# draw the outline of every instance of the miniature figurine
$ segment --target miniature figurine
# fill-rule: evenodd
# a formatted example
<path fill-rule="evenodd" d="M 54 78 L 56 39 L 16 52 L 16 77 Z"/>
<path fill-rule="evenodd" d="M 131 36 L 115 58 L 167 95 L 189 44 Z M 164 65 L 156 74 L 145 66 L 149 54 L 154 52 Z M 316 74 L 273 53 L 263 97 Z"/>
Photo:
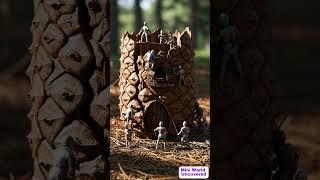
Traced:
<path fill-rule="evenodd" d="M 141 33 L 141 37 L 140 42 L 143 42 L 143 39 L 145 39 L 145 42 L 148 42 L 148 36 L 150 32 L 149 28 L 148 27 L 146 22 L 144 22 L 144 24 L 139 33 L 140 35 Z"/>
<path fill-rule="evenodd" d="M 175 37 L 171 34 L 170 33 L 168 39 L 166 43 L 170 45 L 170 49 L 173 49 L 176 45 L 177 47 L 177 38 Z"/>
<path fill-rule="evenodd" d="M 75 144 L 75 140 L 70 136 L 68 136 L 63 142 L 63 144 L 55 149 L 52 154 L 52 162 L 51 167 L 49 171 L 48 178 L 48 180 L 61 180 L 74 179 L 75 174 L 75 170 L 79 168 L 75 157 L 72 151 L 72 147 L 73 148 Z"/>
<path fill-rule="evenodd" d="M 203 114 L 203 110 L 199 105 L 199 103 L 195 103 L 194 118 L 195 121 L 199 124 L 201 121 Z"/>
<path fill-rule="evenodd" d="M 219 18 L 221 29 L 218 34 L 218 35 L 215 39 L 215 43 L 221 42 L 223 50 L 223 53 L 221 61 L 221 67 L 220 72 L 219 83 L 220 87 L 222 87 L 224 76 L 226 69 L 227 64 L 228 64 L 231 59 L 233 60 L 240 75 L 241 77 L 242 75 L 242 70 L 238 55 L 239 43 L 239 33 L 238 29 L 234 26 L 230 24 L 228 15 L 224 13 L 222 13 Z"/>
<path fill-rule="evenodd" d="M 184 86 L 186 86 L 185 77 L 185 70 L 181 67 L 183 66 L 179 65 L 179 69 L 177 74 L 179 77 L 179 88 L 181 86 L 181 82 L 183 82 Z"/>
<path fill-rule="evenodd" d="M 164 43 L 164 41 L 165 35 L 164 35 L 162 30 L 160 30 L 160 34 L 158 35 L 160 42 L 160 44 Z"/>
<path fill-rule="evenodd" d="M 125 140 L 126 142 L 125 143 L 127 148 L 130 148 L 131 146 L 131 138 L 132 132 L 130 128 L 129 130 L 128 123 L 129 122 L 125 122 L 125 131 L 124 129 L 125 135 Z"/>
<path fill-rule="evenodd" d="M 188 135 L 190 131 L 190 129 L 191 128 L 187 127 L 187 123 L 185 120 L 183 123 L 183 127 L 181 127 L 181 129 L 179 133 L 177 134 L 178 136 L 182 135 L 181 140 L 181 142 L 188 142 Z"/>
<path fill-rule="evenodd" d="M 166 143 L 165 140 L 167 132 L 165 127 L 163 127 L 163 122 L 161 121 L 160 120 L 159 125 L 155 130 L 154 128 L 154 132 L 158 131 L 158 136 L 156 144 L 156 149 L 158 148 L 158 144 L 161 139 L 164 141 L 164 150 L 165 148 Z"/>
<path fill-rule="evenodd" d="M 147 60 L 150 68 L 153 69 L 154 69 L 154 67 L 156 55 L 155 52 L 156 54 L 155 50 L 152 50 L 148 52 L 147 56 Z"/>
<path fill-rule="evenodd" d="M 125 118 L 125 119 L 128 124 L 130 120 L 132 120 L 134 112 L 133 111 L 133 105 L 130 105 L 126 111 Z"/>

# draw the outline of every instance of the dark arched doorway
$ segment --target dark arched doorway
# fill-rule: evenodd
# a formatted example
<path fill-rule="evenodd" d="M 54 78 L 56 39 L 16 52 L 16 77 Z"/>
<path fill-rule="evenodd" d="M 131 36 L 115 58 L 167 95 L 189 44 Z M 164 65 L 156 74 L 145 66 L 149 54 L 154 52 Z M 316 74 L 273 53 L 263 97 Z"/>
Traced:
<path fill-rule="evenodd" d="M 155 138 L 154 128 L 158 127 L 159 122 L 162 121 L 164 125 L 168 130 L 169 127 L 170 117 L 166 107 L 161 103 L 157 101 L 153 101 L 155 102 L 150 103 L 150 105 L 146 107 L 144 118 L 144 130 L 146 135 L 151 138 Z"/>

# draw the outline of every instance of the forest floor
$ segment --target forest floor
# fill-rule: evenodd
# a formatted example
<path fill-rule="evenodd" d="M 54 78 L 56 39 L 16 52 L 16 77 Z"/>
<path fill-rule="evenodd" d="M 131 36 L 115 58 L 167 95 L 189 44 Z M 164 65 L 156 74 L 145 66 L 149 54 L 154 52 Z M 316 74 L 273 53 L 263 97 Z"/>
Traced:
<path fill-rule="evenodd" d="M 299 162 L 300 166 L 305 172 L 308 176 L 308 180 L 320 180 L 320 138 L 319 140 L 320 132 L 320 113 L 292 113 L 288 116 L 287 120 L 283 126 L 284 131 L 285 130 L 288 142 L 292 144 L 299 155 Z"/>

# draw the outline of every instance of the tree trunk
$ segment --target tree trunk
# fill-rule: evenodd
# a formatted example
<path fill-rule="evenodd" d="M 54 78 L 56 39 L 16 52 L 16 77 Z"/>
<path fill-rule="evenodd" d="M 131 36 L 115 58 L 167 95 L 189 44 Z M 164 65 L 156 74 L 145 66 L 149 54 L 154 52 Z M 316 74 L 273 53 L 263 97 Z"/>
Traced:
<path fill-rule="evenodd" d="M 118 58 L 119 52 L 119 45 L 118 40 L 120 39 L 119 34 L 119 28 L 118 11 L 118 6 L 117 1 L 111 1 L 110 3 L 111 7 L 110 11 L 111 15 L 111 39 L 113 43 L 111 45 L 111 52 L 115 52 L 117 54 L 115 54 Z"/>
<path fill-rule="evenodd" d="M 215 131 L 214 167 L 212 173 L 216 176 L 226 180 L 240 179 L 238 180 L 270 180 L 273 148 L 272 139 L 275 128 L 274 118 L 274 114 L 270 109 L 272 108 L 271 101 L 272 94 L 271 87 L 271 36 L 270 17 L 267 13 L 265 1 L 252 1 L 218 0 L 213 3 L 212 30 L 214 28 L 213 37 L 217 36 L 218 18 L 222 12 L 226 13 L 230 19 L 230 24 L 236 26 L 240 32 L 239 55 L 239 60 L 242 66 L 242 77 L 237 73 L 234 62 L 230 60 L 225 73 L 222 87 L 219 90 L 219 78 L 214 78 L 213 82 L 214 90 L 214 114 L 216 121 L 217 127 Z M 221 67 L 218 63 L 222 61 L 222 51 L 220 46 L 213 46 L 215 63 L 213 65 L 214 73 L 214 77 L 218 77 Z"/>
<path fill-rule="evenodd" d="M 139 31 L 143 24 L 143 20 L 141 7 L 140 4 L 141 0 L 135 0 L 135 31 Z"/>
<path fill-rule="evenodd" d="M 32 107 L 28 116 L 31 121 L 31 130 L 27 137 L 29 140 L 34 161 L 34 179 L 46 180 L 51 166 L 50 154 L 61 142 L 67 136 L 71 136 L 79 141 L 79 145 L 73 151 L 79 163 L 80 168 L 75 178 L 99 179 L 108 173 L 106 165 L 108 153 L 106 133 L 108 128 L 109 110 L 108 98 L 109 70 L 110 43 L 109 18 L 109 0 L 87 1 L 79 1 L 69 0 L 64 4 L 56 4 L 51 1 L 34 0 L 34 17 L 32 24 L 33 43 L 31 48 L 32 54 L 32 59 L 26 73 L 30 79 L 31 85 L 30 97 L 32 98 Z"/>
<path fill-rule="evenodd" d="M 197 1 L 195 0 L 189 0 L 189 24 L 193 35 L 192 38 L 193 47 L 194 49 L 196 48 L 197 38 L 197 30 L 196 19 Z"/>
<path fill-rule="evenodd" d="M 157 25 L 159 28 L 163 28 L 162 15 L 162 1 L 160 0 L 156 0 L 155 15 L 156 20 L 157 24 Z"/>

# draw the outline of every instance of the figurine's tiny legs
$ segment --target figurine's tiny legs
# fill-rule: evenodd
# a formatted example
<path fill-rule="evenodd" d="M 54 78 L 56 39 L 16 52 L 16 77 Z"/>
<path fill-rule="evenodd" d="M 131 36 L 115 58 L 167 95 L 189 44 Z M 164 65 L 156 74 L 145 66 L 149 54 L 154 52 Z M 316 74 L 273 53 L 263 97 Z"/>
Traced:
<path fill-rule="evenodd" d="M 141 29 L 140 34 L 141 32 L 141 37 L 140 42 L 143 42 L 143 39 L 145 39 L 145 42 L 148 42 L 148 38 L 150 31 L 148 27 L 146 22 L 144 22 L 144 24 L 142 28 Z"/>
<path fill-rule="evenodd" d="M 165 127 L 163 127 L 163 122 L 161 121 L 160 120 L 159 125 L 155 130 L 154 128 L 154 132 L 158 131 L 158 138 L 156 144 L 156 149 L 158 148 L 158 144 L 160 140 L 163 140 L 164 142 L 164 150 L 165 148 L 166 143 L 165 140 L 167 132 L 167 131 Z"/>
<path fill-rule="evenodd" d="M 183 127 L 181 127 L 181 129 L 179 133 L 176 135 L 180 136 L 181 134 L 181 142 L 183 142 L 187 143 L 188 141 L 188 137 L 190 130 L 190 129 L 191 128 L 187 127 L 187 123 L 185 120 L 183 123 Z"/>
<path fill-rule="evenodd" d="M 131 138 L 132 132 L 128 125 L 128 122 L 125 122 L 125 131 L 124 129 L 125 135 L 125 144 L 127 148 L 131 148 Z"/>

